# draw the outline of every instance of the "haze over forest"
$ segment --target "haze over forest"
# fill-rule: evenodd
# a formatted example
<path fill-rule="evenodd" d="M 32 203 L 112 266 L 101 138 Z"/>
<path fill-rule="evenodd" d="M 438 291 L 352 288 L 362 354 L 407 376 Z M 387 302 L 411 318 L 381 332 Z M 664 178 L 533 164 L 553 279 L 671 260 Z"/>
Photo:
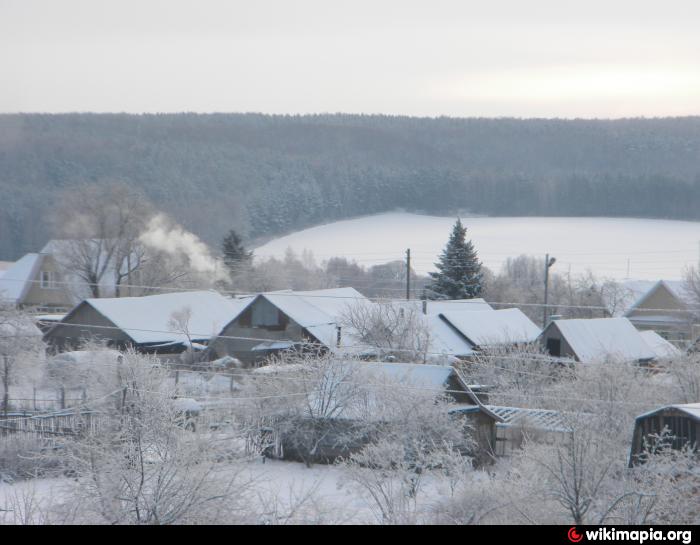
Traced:
<path fill-rule="evenodd" d="M 248 242 L 339 219 L 397 209 L 443 215 L 463 212 L 499 216 L 619 216 L 700 220 L 700 117 L 604 120 L 490 119 L 419 118 L 372 115 L 328 115 L 276 116 L 253 114 L 45 114 L 0 114 L 0 233 L 0 260 L 13 260 L 30 251 L 38 251 L 50 237 L 48 220 L 60 192 L 84 182 L 124 181 L 144 190 L 157 206 L 217 248 L 227 229 L 236 228 Z"/>

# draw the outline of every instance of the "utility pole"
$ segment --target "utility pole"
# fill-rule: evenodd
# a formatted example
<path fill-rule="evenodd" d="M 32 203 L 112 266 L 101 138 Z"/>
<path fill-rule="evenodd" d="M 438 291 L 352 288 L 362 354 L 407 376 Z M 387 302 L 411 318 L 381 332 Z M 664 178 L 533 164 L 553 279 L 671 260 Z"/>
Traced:
<path fill-rule="evenodd" d="M 544 294 L 543 319 L 543 328 L 545 328 L 547 324 L 548 312 L 548 292 L 549 270 L 554 264 L 556 261 L 555 257 L 550 258 L 548 253 L 547 255 L 546 253 L 545 262 Z"/>
<path fill-rule="evenodd" d="M 410 248 L 406 250 L 406 300 L 410 300 L 410 283 L 411 261 L 411 257 Z"/>

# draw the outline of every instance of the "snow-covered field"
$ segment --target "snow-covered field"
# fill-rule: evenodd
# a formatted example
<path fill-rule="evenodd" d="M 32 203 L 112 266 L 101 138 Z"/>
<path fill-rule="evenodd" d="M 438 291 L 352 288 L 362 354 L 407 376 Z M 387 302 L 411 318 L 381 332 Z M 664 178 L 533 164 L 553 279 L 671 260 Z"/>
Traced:
<path fill-rule="evenodd" d="M 619 279 L 630 278 L 642 279 L 681 278 L 684 267 L 697 263 L 700 239 L 700 223 L 684 221 L 619 218 L 462 217 L 483 262 L 490 268 L 498 270 L 507 257 L 522 254 L 543 256 L 547 253 L 557 257 L 556 271 L 562 273 L 580 273 L 590 268 L 597 275 Z M 288 247 L 299 253 L 307 248 L 319 262 L 334 256 L 344 256 L 366 266 L 404 258 L 406 247 L 411 249 L 413 267 L 421 274 L 433 269 L 432 264 L 446 242 L 455 219 L 395 212 L 336 222 L 304 230 L 270 241 L 254 250 L 258 257 L 283 257 Z"/>

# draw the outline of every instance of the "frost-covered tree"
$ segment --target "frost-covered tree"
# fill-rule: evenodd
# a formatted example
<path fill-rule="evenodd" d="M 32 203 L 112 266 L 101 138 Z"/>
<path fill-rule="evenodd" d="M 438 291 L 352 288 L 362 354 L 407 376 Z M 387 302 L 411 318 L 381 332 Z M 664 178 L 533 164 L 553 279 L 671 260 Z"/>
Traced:
<path fill-rule="evenodd" d="M 224 458 L 231 459 L 233 453 L 207 432 L 194 431 L 189 423 L 192 400 L 177 399 L 173 385 L 167 380 L 167 371 L 158 365 L 158 359 L 129 352 L 120 360 L 118 371 L 121 387 L 112 397 L 118 398 L 117 409 L 112 408 L 111 398 L 106 398 L 101 408 L 99 424 L 86 430 L 79 438 L 66 444 L 66 463 L 77 477 L 71 498 L 82 503 L 85 522 L 113 524 L 164 524 L 222 522 L 240 522 L 245 511 L 241 502 L 241 494 L 248 488 L 248 479 L 241 477 L 241 469 L 236 463 L 220 464 Z"/>
<path fill-rule="evenodd" d="M 481 263 L 478 258 L 476 250 L 472 242 L 466 239 L 467 228 L 463 226 L 459 218 L 454 226 L 448 242 L 436 264 L 437 272 L 430 272 L 432 281 L 428 286 L 426 292 L 430 299 L 466 299 L 480 296 L 483 290 Z"/>
<path fill-rule="evenodd" d="M 381 359 L 393 358 L 405 362 L 426 363 L 430 355 L 431 333 L 422 313 L 416 308 L 391 302 L 379 302 L 372 304 L 362 301 L 347 306 L 341 318 L 341 324 L 356 332 L 361 342 L 376 350 L 377 356 Z"/>
<path fill-rule="evenodd" d="M 10 387 L 22 381 L 31 381 L 38 378 L 41 373 L 40 363 L 44 350 L 41 333 L 32 322 L 31 318 L 13 307 L 0 305 L 0 381 L 3 393 L 1 409 L 5 414 L 9 410 L 10 400 Z"/>

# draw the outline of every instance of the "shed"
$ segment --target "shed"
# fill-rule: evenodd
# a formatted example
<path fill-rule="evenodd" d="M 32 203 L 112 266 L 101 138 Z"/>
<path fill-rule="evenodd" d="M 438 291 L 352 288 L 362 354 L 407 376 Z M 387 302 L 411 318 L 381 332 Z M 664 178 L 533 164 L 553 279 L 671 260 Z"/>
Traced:
<path fill-rule="evenodd" d="M 670 448 L 677 450 L 687 446 L 697 450 L 700 439 L 700 403 L 670 405 L 659 408 L 636 417 L 629 462 L 630 467 L 638 463 L 644 463 L 643 455 L 650 440 L 650 436 L 659 435 L 665 428 L 670 434 Z"/>
<path fill-rule="evenodd" d="M 471 343 L 473 350 L 502 345 L 513 345 L 534 342 L 540 334 L 541 330 L 519 309 L 513 308 L 509 309 L 465 312 L 450 311 L 440 313 L 439 317 L 454 330 L 466 338 Z"/>
<path fill-rule="evenodd" d="M 570 358 L 580 362 L 601 362 L 611 359 L 628 362 L 647 362 L 653 360 L 657 355 L 627 318 L 598 318 L 596 319 L 560 319 L 551 321 L 539 337 L 542 346 L 554 357 Z"/>

